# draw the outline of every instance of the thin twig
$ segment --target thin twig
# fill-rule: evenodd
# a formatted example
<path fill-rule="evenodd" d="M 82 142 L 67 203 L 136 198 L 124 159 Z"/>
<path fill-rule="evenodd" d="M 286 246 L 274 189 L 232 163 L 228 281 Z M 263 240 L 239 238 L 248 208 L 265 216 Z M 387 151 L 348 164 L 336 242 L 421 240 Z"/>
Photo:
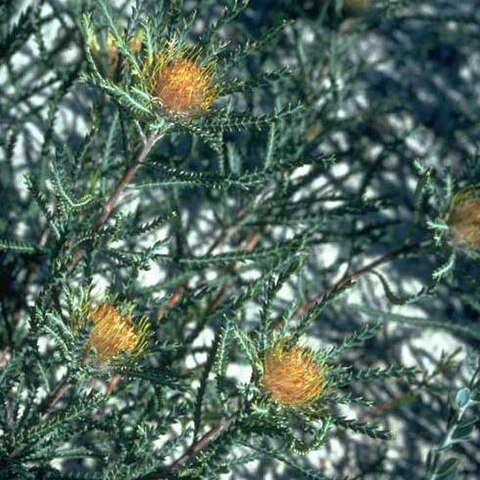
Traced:
<path fill-rule="evenodd" d="M 152 149 L 163 134 L 152 134 L 147 137 L 143 145 L 139 147 L 136 157 L 135 162 L 125 171 L 113 193 L 103 207 L 101 214 L 99 215 L 94 224 L 94 228 L 97 229 L 103 225 L 109 218 L 119 198 L 127 186 L 131 181 Z"/>
<path fill-rule="evenodd" d="M 215 426 L 211 429 L 202 437 L 195 443 L 188 448 L 186 452 L 185 452 L 167 468 L 167 471 L 171 473 L 173 472 L 192 458 L 214 441 L 219 438 L 222 433 L 230 427 L 234 420 L 234 416 L 224 420 Z"/>
<path fill-rule="evenodd" d="M 203 450 L 220 437 L 220 435 L 230 427 L 235 420 L 238 412 L 240 401 L 238 397 L 233 400 L 235 412 L 228 418 L 223 420 L 213 427 L 197 441 L 192 444 L 180 457 L 168 466 L 165 468 L 166 472 L 170 474 L 175 472 L 180 467 L 194 457 L 201 451 Z M 160 478 L 155 480 L 161 480 Z"/>
<path fill-rule="evenodd" d="M 345 275 L 334 284 L 298 307 L 295 315 L 297 318 L 312 310 L 316 305 L 335 292 L 351 283 L 356 281 L 363 275 L 370 272 L 375 268 L 385 263 L 392 261 L 405 254 L 416 250 L 426 245 L 428 243 L 419 241 L 413 243 L 407 242 L 400 248 L 394 251 L 388 253 L 376 259 L 360 269 Z"/>
<path fill-rule="evenodd" d="M 106 392 L 108 395 L 112 395 L 115 391 L 120 383 L 121 379 L 121 375 L 117 374 L 116 373 L 109 381 L 106 388 Z"/>
<path fill-rule="evenodd" d="M 64 381 L 53 391 L 49 397 L 45 399 L 40 408 L 40 411 L 43 412 L 45 417 L 49 416 L 52 412 L 54 407 L 58 402 L 66 393 L 73 385 L 70 381 Z"/>
<path fill-rule="evenodd" d="M 97 230 L 107 222 L 120 197 L 144 162 L 146 158 L 158 141 L 167 133 L 165 132 L 151 134 L 147 137 L 142 145 L 138 148 L 134 162 L 131 166 L 126 169 L 115 189 L 104 205 L 101 212 L 93 224 L 93 229 Z M 76 265 L 85 253 L 85 249 L 80 249 L 72 256 L 72 266 Z"/>

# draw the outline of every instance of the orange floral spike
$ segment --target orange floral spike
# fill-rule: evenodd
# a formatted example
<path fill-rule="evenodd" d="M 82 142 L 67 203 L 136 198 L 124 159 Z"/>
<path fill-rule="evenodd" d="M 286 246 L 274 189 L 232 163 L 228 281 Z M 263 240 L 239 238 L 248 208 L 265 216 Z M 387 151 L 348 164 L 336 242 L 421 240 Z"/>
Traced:
<path fill-rule="evenodd" d="M 453 244 L 458 247 L 474 250 L 480 250 L 480 188 L 468 188 L 461 190 L 454 196 L 448 219 L 450 237 Z"/>
<path fill-rule="evenodd" d="M 268 394 L 271 400 L 287 405 L 297 407 L 307 406 L 319 397 L 324 391 L 326 387 L 325 370 L 325 365 L 319 365 L 315 360 L 313 353 L 310 349 L 296 345 L 287 348 L 285 340 L 278 340 L 273 347 L 265 353 L 263 365 L 264 369 L 262 384 L 263 388 Z"/>
<path fill-rule="evenodd" d="M 212 104 L 218 92 L 218 87 L 213 80 L 215 64 L 212 62 L 204 67 L 198 63 L 196 54 L 187 55 L 172 43 L 168 43 L 162 52 L 158 53 L 152 61 L 145 64 L 142 74 L 147 89 L 154 100 L 165 113 L 173 117 L 182 118 L 189 118 L 208 110 Z"/>
<path fill-rule="evenodd" d="M 147 326 L 145 322 L 141 323 L 138 328 L 134 327 L 129 316 L 123 316 L 115 306 L 104 303 L 91 312 L 89 318 L 94 324 L 93 328 L 91 332 L 87 347 L 94 350 L 100 362 L 109 362 L 122 353 L 137 355 L 142 352 L 146 344 L 146 338 L 148 330 Z"/>

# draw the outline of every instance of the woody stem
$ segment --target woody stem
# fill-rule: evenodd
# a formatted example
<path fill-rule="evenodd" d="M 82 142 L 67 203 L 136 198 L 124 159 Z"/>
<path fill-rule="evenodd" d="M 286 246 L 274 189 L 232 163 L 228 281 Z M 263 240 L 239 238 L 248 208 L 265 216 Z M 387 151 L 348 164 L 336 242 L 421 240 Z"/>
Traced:
<path fill-rule="evenodd" d="M 97 229 L 103 225 L 109 218 L 119 198 L 127 186 L 131 181 L 141 166 L 143 162 L 157 142 L 163 135 L 163 133 L 156 133 L 148 136 L 143 144 L 138 149 L 135 161 L 123 174 L 114 191 L 104 205 L 100 214 L 97 218 L 94 224 L 94 228 Z"/>
<path fill-rule="evenodd" d="M 224 419 L 214 426 L 204 435 L 190 446 L 185 452 L 165 469 L 168 474 L 174 473 L 179 468 L 193 458 L 200 452 L 206 448 L 220 437 L 225 432 L 229 429 L 236 420 L 239 409 L 240 399 L 237 397 L 232 400 L 234 412 L 229 418 Z M 155 480 L 161 480 L 160 478 Z"/>
<path fill-rule="evenodd" d="M 126 169 L 113 192 L 104 205 L 101 212 L 96 219 L 93 225 L 93 230 L 98 230 L 102 225 L 106 223 L 115 207 L 120 197 L 137 172 L 140 168 L 144 161 L 155 145 L 165 134 L 166 130 L 148 135 L 143 143 L 138 149 L 135 158 L 134 163 Z M 72 265 L 75 266 L 82 257 L 86 250 L 82 249 L 76 252 L 72 259 Z"/>

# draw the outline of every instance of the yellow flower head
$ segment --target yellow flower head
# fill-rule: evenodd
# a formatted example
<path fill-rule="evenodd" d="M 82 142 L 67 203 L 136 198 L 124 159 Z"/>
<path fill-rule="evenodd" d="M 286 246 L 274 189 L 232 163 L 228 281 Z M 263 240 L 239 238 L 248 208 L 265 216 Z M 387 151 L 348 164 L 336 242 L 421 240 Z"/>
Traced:
<path fill-rule="evenodd" d="M 480 250 L 480 187 L 470 187 L 459 191 L 454 195 L 451 208 L 448 216 L 449 232 L 452 243 L 456 246 L 473 250 Z"/>
<path fill-rule="evenodd" d="M 88 348 L 94 350 L 99 361 L 103 363 L 111 361 L 121 354 L 127 354 L 135 356 L 139 355 L 144 349 L 147 343 L 148 326 L 144 320 L 136 327 L 133 324 L 129 315 L 122 315 L 118 309 L 112 305 L 104 302 L 89 314 L 89 319 L 94 323 L 87 345 Z"/>
<path fill-rule="evenodd" d="M 310 349 L 296 345 L 288 347 L 286 340 L 279 340 L 265 353 L 263 362 L 264 370 L 262 382 L 263 389 L 267 392 L 271 400 L 287 405 L 297 407 L 307 406 L 321 395 L 326 388 L 325 365 L 316 363 L 313 353 Z"/>
<path fill-rule="evenodd" d="M 172 42 L 168 42 L 162 51 L 158 52 L 151 61 L 147 61 L 144 65 L 142 75 L 147 90 L 159 107 L 168 115 L 178 118 L 190 118 L 209 109 L 218 94 L 218 86 L 213 79 L 215 67 L 215 63 L 211 62 L 203 66 L 198 59 L 198 52 L 188 53 Z"/>

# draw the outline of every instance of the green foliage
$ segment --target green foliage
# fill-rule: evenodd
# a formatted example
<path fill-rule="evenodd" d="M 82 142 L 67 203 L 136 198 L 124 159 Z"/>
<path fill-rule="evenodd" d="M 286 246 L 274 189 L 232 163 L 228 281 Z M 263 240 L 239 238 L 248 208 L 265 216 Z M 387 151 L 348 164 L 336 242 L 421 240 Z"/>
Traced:
<path fill-rule="evenodd" d="M 429 451 L 426 462 L 426 467 L 427 471 L 426 476 L 429 480 L 450 479 L 456 478 L 459 463 L 457 458 L 447 457 L 447 452 L 457 444 L 468 441 L 471 434 L 478 421 L 478 417 L 472 411 L 479 406 L 479 372 L 478 367 L 471 377 L 469 387 L 463 387 L 456 392 L 455 398 L 450 407 L 450 413 L 447 424 L 447 430 L 441 444 L 436 448 Z"/>
<path fill-rule="evenodd" d="M 479 466 L 474 430 L 478 419 L 479 272 L 478 252 L 456 240 L 451 212 L 460 198 L 477 199 L 480 176 L 478 157 L 478 112 L 471 104 L 473 85 L 466 85 L 479 44 L 473 15 L 452 2 L 372 1 L 131 0 L 118 2 L 83 0 L 0 1 L 0 292 L 0 478 L 122 480 L 256 478 L 320 479 L 375 478 L 465 478 Z M 300 364 L 281 365 L 275 386 L 286 393 L 276 398 L 267 387 L 267 357 L 280 344 L 284 352 L 303 351 Z M 108 325 L 94 316 L 97 306 L 111 306 Z M 136 328 L 148 324 L 148 343 L 140 349 Z M 99 352 L 120 346 L 121 352 L 102 360 Z M 303 390 L 308 401 L 287 402 Z M 450 403 L 448 417 L 435 406 Z M 319 386 L 313 399 L 306 387 Z M 185 62 L 175 76 L 168 70 Z"/>

